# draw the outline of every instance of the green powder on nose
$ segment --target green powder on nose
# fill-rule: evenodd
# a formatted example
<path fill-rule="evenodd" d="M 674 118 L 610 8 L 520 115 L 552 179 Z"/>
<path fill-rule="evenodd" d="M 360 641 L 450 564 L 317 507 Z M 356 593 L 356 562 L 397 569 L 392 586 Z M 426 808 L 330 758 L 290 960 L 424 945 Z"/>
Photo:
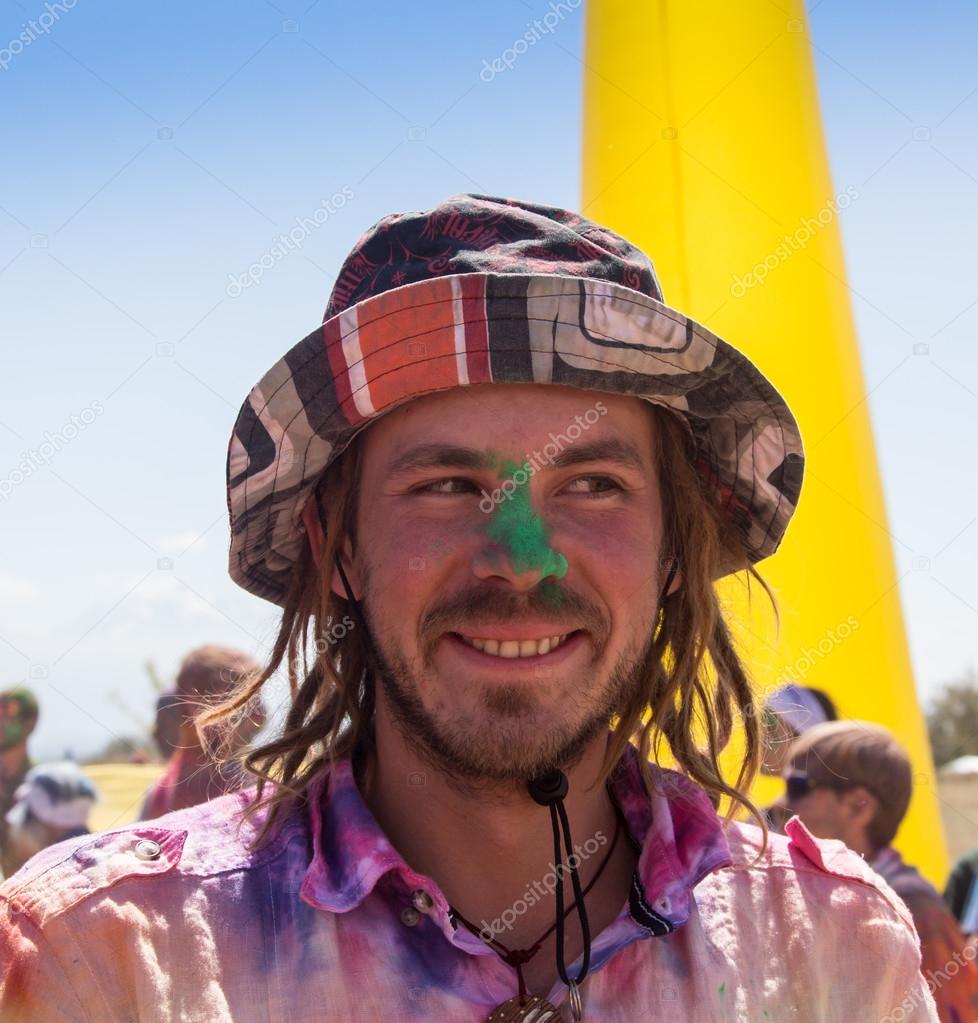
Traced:
<path fill-rule="evenodd" d="M 550 547 L 546 526 L 532 508 L 528 489 L 529 473 L 524 471 L 525 479 L 521 483 L 513 478 L 515 473 L 523 467 L 514 462 L 504 461 L 502 468 L 513 487 L 506 487 L 504 499 L 500 502 L 490 520 L 487 529 L 488 536 L 506 546 L 514 569 L 518 573 L 537 571 L 544 577 L 562 578 L 567 572 L 568 564 L 565 558 Z"/>

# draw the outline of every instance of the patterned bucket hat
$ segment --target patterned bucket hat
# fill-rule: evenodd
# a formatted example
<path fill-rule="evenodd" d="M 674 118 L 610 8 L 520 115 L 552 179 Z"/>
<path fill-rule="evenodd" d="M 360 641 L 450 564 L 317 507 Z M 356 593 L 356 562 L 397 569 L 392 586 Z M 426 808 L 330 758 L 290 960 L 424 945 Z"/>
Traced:
<path fill-rule="evenodd" d="M 559 385 L 639 397 L 677 413 L 694 439 L 697 469 L 754 563 L 777 550 L 799 497 L 804 461 L 799 429 L 784 399 L 745 355 L 684 314 L 665 305 L 653 265 L 645 254 L 621 236 L 571 211 L 507 198 L 461 193 L 428 210 L 386 215 L 362 236 L 340 269 L 321 324 L 275 364 L 249 393 L 234 424 L 227 459 L 227 490 L 231 532 L 229 570 L 234 581 L 250 592 L 282 605 L 307 532 L 321 543 L 322 529 L 313 495 L 325 471 L 359 432 L 406 401 L 446 389 L 496 382 Z"/>

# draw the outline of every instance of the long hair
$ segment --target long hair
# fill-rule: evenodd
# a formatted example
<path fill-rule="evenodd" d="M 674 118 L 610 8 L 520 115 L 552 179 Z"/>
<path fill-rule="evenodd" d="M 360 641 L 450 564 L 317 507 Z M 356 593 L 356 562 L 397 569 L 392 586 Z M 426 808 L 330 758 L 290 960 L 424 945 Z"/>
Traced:
<path fill-rule="evenodd" d="M 640 682 L 614 719 L 599 781 L 607 779 L 630 741 L 637 745 L 643 782 L 650 793 L 657 789 L 650 761 L 659 762 L 662 740 L 666 742 L 679 772 L 706 790 L 715 808 L 727 797 L 726 823 L 743 807 L 756 819 L 764 835 L 760 857 L 768 845 L 765 819 L 746 794 L 762 760 L 761 733 L 754 695 L 734 645 L 714 587 L 718 565 L 737 565 L 760 583 L 777 614 L 776 600 L 696 474 L 691 437 L 674 414 L 650 405 L 657 422 L 655 455 L 662 492 L 665 532 L 661 549 L 679 562 L 683 577 L 677 590 L 662 601 L 649 650 L 639 669 Z M 346 628 L 351 604 L 331 591 L 333 564 L 345 536 L 355 551 L 360 449 L 358 436 L 326 471 L 317 493 L 324 522 L 325 539 L 321 568 L 315 564 L 307 539 L 294 570 L 274 648 L 266 666 L 243 680 L 230 696 L 197 716 L 198 731 L 219 759 L 236 758 L 229 745 L 216 746 L 204 734 L 238 717 L 284 663 L 292 700 L 280 736 L 236 757 L 257 780 L 257 794 L 244 811 L 244 820 L 266 807 L 267 816 L 252 844 L 261 844 L 296 798 L 303 799 L 310 783 L 336 760 L 368 751 L 373 742 L 375 687 L 367 645 L 360 628 Z M 729 741 L 737 718 L 744 728 L 744 750 L 734 784 L 725 781 L 718 759 Z"/>

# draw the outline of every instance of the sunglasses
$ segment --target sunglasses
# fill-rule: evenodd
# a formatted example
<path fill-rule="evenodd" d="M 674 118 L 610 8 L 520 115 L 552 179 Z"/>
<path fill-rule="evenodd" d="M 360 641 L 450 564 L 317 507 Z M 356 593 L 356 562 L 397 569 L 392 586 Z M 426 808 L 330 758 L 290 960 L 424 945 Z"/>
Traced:
<path fill-rule="evenodd" d="M 838 790 L 842 790 L 852 787 L 848 782 L 815 779 L 803 772 L 794 771 L 784 777 L 786 788 L 786 797 L 788 801 L 797 801 L 818 788 L 830 788 Z"/>

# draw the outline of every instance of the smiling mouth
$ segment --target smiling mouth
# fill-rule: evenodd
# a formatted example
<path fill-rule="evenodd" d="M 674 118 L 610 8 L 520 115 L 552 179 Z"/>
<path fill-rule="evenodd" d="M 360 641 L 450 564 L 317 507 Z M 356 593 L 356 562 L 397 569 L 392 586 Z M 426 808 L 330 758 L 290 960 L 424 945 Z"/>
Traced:
<path fill-rule="evenodd" d="M 509 659 L 533 657 L 545 655 L 560 646 L 578 630 L 537 640 L 500 640 L 489 638 L 467 637 L 457 633 L 452 634 L 467 645 L 488 655 Z"/>

